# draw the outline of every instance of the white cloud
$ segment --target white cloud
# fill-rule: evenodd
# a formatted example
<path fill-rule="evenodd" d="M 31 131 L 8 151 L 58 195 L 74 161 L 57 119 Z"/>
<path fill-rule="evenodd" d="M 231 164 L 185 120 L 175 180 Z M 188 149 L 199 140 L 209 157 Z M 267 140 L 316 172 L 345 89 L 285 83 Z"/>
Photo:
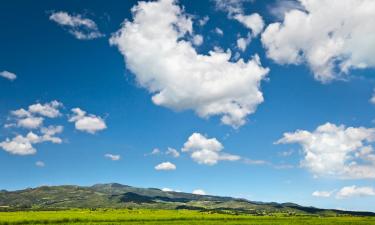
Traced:
<path fill-rule="evenodd" d="M 304 160 L 300 161 L 302 166 L 309 169 L 315 176 L 334 176 L 340 178 L 352 179 L 369 178 L 375 178 L 375 156 L 371 145 L 375 140 L 375 128 L 353 127 L 346 127 L 343 125 L 337 126 L 328 122 L 318 127 L 315 131 L 311 132 L 304 130 L 298 130 L 292 133 L 284 133 L 283 137 L 275 143 L 279 144 L 296 143 L 301 145 L 304 152 Z"/>
<path fill-rule="evenodd" d="M 200 189 L 197 189 L 193 191 L 192 194 L 199 195 L 206 195 L 206 192 L 204 190 Z"/>
<path fill-rule="evenodd" d="M 35 129 L 41 127 L 43 123 L 44 119 L 43 117 L 55 118 L 61 115 L 59 108 L 62 107 L 62 103 L 59 102 L 55 100 L 48 103 L 42 104 L 39 103 L 31 105 L 28 107 L 28 111 L 22 108 L 17 110 L 11 111 L 11 115 L 15 117 L 17 124 L 18 127 L 21 127 L 29 129 Z"/>
<path fill-rule="evenodd" d="M 167 151 L 166 152 L 167 155 L 170 155 L 176 158 L 177 158 L 181 155 L 180 154 L 176 149 L 168 147 Z"/>
<path fill-rule="evenodd" d="M 175 190 L 168 188 L 162 188 L 162 191 L 167 192 L 173 192 Z"/>
<path fill-rule="evenodd" d="M 178 111 L 192 109 L 201 117 L 206 118 L 217 115 L 221 116 L 222 123 L 236 127 L 245 124 L 247 116 L 255 112 L 257 106 L 264 101 L 260 87 L 260 81 L 268 74 L 268 69 L 262 67 L 257 55 L 245 63 L 242 59 L 235 62 L 230 62 L 231 54 L 230 50 L 225 52 L 217 50 L 210 51 L 208 55 L 198 54 L 190 42 L 182 38 L 193 34 L 192 19 L 172 0 L 160 0 L 153 2 L 140 2 L 132 9 L 133 15 L 133 21 L 125 21 L 122 28 L 110 39 L 110 43 L 117 46 L 124 56 L 127 67 L 134 73 L 139 84 L 153 94 L 152 100 L 155 104 L 167 107 Z"/>
<path fill-rule="evenodd" d="M 63 143 L 62 142 L 61 138 L 54 136 L 57 134 L 61 133 L 63 130 L 63 126 L 49 126 L 47 127 L 42 127 L 40 131 L 41 132 L 41 136 L 38 137 L 38 141 L 35 143 L 45 142 L 49 142 L 57 144 Z"/>
<path fill-rule="evenodd" d="M 107 128 L 105 121 L 100 117 L 92 114 L 87 115 L 87 113 L 79 108 L 74 108 L 71 110 L 74 114 L 69 118 L 69 122 L 74 122 L 75 124 L 75 128 L 78 130 L 86 132 L 93 134 L 99 131 Z"/>
<path fill-rule="evenodd" d="M 210 18 L 207 16 L 204 17 L 198 21 L 199 25 L 202 26 L 206 25 Z"/>
<path fill-rule="evenodd" d="M 105 36 L 98 29 L 97 25 L 96 24 L 93 20 L 86 18 L 85 19 L 82 15 L 76 14 L 78 15 L 71 15 L 66 12 L 58 11 L 60 12 L 55 12 L 51 14 L 49 18 L 50 20 L 55 22 L 64 27 L 73 35 L 78 39 L 83 40 L 89 40 L 99 38 Z"/>
<path fill-rule="evenodd" d="M 45 142 L 50 142 L 56 144 L 62 143 L 62 140 L 58 137 L 54 136 L 64 131 L 62 126 L 50 126 L 41 128 L 41 135 L 36 134 L 33 132 L 29 132 L 26 136 L 20 135 L 15 136 L 11 139 L 7 138 L 4 142 L 0 142 L 0 147 L 6 151 L 12 154 L 19 155 L 31 155 L 36 153 L 36 149 L 33 146 L 33 144 L 37 144 Z"/>
<path fill-rule="evenodd" d="M 226 12 L 231 16 L 231 15 L 236 14 L 243 13 L 243 4 L 247 2 L 252 2 L 255 0 L 214 0 L 216 7 L 217 10 L 220 10 Z"/>
<path fill-rule="evenodd" d="M 371 0 L 325 0 L 321 1 L 309 0 L 299 0 L 304 9 L 296 9 L 286 12 L 284 20 L 281 22 L 273 23 L 268 26 L 262 35 L 262 42 L 267 51 L 267 56 L 280 64 L 296 64 L 307 63 L 313 72 L 315 79 L 325 83 L 337 79 L 342 79 L 349 70 L 355 68 L 371 68 L 375 67 L 375 59 L 373 56 L 375 53 L 375 19 L 374 15 L 375 7 L 375 1 Z"/>
<path fill-rule="evenodd" d="M 18 127 L 21 127 L 29 129 L 34 129 L 38 128 L 42 126 L 43 122 L 44 119 L 41 117 L 36 117 L 30 116 L 32 117 L 29 117 L 18 119 L 17 124 Z"/>
<path fill-rule="evenodd" d="M 38 167 L 45 167 L 45 163 L 42 161 L 38 161 L 34 164 Z"/>
<path fill-rule="evenodd" d="M 251 36 L 250 35 L 247 37 L 241 37 L 237 39 L 237 47 L 243 52 L 244 52 L 249 44 L 250 44 L 251 40 Z"/>
<path fill-rule="evenodd" d="M 200 164 L 213 165 L 223 160 L 232 161 L 240 160 L 240 156 L 230 154 L 222 152 L 224 146 L 215 138 L 210 138 L 210 139 L 199 133 L 193 133 L 184 144 L 183 149 L 182 147 L 182 152 L 190 153 L 192 159 Z"/>
<path fill-rule="evenodd" d="M 35 154 L 36 150 L 33 145 L 45 142 L 50 142 L 56 144 L 62 143 L 62 139 L 56 136 L 56 135 L 61 133 L 63 130 L 63 126 L 55 126 L 51 125 L 47 127 L 43 127 L 44 117 L 55 118 L 61 115 L 58 108 L 62 106 L 61 102 L 56 101 L 52 101 L 44 104 L 37 103 L 29 106 L 27 111 L 23 108 L 16 110 L 10 112 L 10 113 L 15 122 L 9 124 L 5 124 L 5 128 L 15 127 L 19 127 L 28 129 L 39 130 L 32 132 L 28 132 L 25 136 L 18 134 L 12 138 L 8 138 L 0 143 L 0 147 L 6 151 L 12 154 L 21 155 L 28 155 Z"/>
<path fill-rule="evenodd" d="M 336 195 L 336 198 L 340 199 L 354 197 L 360 197 L 371 196 L 375 196 L 375 189 L 371 187 L 365 187 L 367 186 L 362 187 L 358 187 L 354 185 L 352 186 L 347 186 L 338 191 Z"/>
<path fill-rule="evenodd" d="M 55 118 L 61 115 L 58 108 L 62 107 L 63 106 L 62 103 L 59 102 L 55 100 L 48 103 L 42 104 L 39 103 L 35 104 L 29 106 L 28 111 L 33 114 L 39 114 L 39 115 L 51 118 Z"/>
<path fill-rule="evenodd" d="M 17 110 L 11 111 L 11 114 L 15 116 L 20 118 L 24 117 L 28 117 L 31 116 L 31 113 L 26 110 L 22 108 Z"/>
<path fill-rule="evenodd" d="M 375 89 L 374 91 L 371 98 L 370 97 L 370 102 L 375 105 Z"/>
<path fill-rule="evenodd" d="M 16 79 L 17 78 L 16 74 L 13 73 L 8 71 L 4 71 L 0 72 L 0 77 L 2 77 L 12 81 Z"/>
<path fill-rule="evenodd" d="M 194 34 L 193 39 L 192 41 L 195 46 L 199 46 L 202 45 L 203 41 L 203 36 L 201 35 L 195 35 Z"/>
<path fill-rule="evenodd" d="M 327 198 L 331 196 L 333 192 L 331 191 L 314 191 L 312 194 L 312 196 L 316 197 Z"/>
<path fill-rule="evenodd" d="M 176 168 L 176 167 L 173 163 L 169 162 L 164 162 L 162 163 L 161 163 L 155 166 L 155 170 L 175 170 Z"/>
<path fill-rule="evenodd" d="M 304 7 L 298 1 L 294 0 L 277 0 L 274 4 L 270 4 L 268 7 L 268 9 L 271 15 L 272 15 L 278 20 L 283 20 L 286 13 L 292 10 L 298 9 L 303 11 L 304 9 Z"/>
<path fill-rule="evenodd" d="M 105 157 L 113 161 L 117 161 L 120 160 L 121 156 L 120 155 L 116 155 L 107 153 L 107 154 L 104 155 Z"/>
<path fill-rule="evenodd" d="M 157 155 L 161 153 L 161 152 L 158 148 L 154 148 L 151 152 L 150 155 Z"/>
<path fill-rule="evenodd" d="M 223 30 L 217 27 L 216 26 L 215 31 L 216 33 L 222 36 L 224 34 Z"/>
<path fill-rule="evenodd" d="M 263 29 L 265 24 L 262 17 L 257 13 L 249 14 L 251 15 L 246 15 L 244 14 L 244 10 L 243 3 L 248 2 L 252 2 L 255 0 L 215 0 L 216 5 L 216 9 L 223 11 L 228 13 L 228 18 L 236 20 L 242 24 L 247 28 L 251 30 L 252 37 L 256 37 L 257 36 L 261 33 Z M 249 43 L 250 41 L 250 35 L 249 37 Z"/>
<path fill-rule="evenodd" d="M 17 135 L 17 136 L 10 140 L 8 137 L 4 142 L 0 142 L 0 147 L 4 149 L 6 151 L 12 154 L 19 155 L 28 155 L 35 154 L 36 152 L 36 150 L 32 145 L 29 139 L 28 138 L 21 135 Z"/>
<path fill-rule="evenodd" d="M 263 29 L 265 24 L 261 16 L 257 13 L 252 13 L 254 14 L 248 15 L 238 14 L 234 15 L 234 19 L 235 19 L 251 30 L 252 36 L 255 37 L 262 32 Z"/>

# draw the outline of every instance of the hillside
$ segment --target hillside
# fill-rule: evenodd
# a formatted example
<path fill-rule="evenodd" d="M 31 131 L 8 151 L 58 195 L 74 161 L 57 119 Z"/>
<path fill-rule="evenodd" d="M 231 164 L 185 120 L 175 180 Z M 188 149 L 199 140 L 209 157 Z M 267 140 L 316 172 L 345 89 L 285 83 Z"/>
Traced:
<path fill-rule="evenodd" d="M 98 184 L 88 187 L 67 185 L 59 186 L 44 186 L 16 191 L 8 191 L 4 190 L 0 191 L 0 210 L 6 211 L 17 210 L 45 210 L 75 208 L 138 208 L 161 209 L 188 209 L 205 211 L 220 212 L 235 214 L 254 214 L 258 215 L 280 213 L 291 215 L 300 214 L 327 215 L 356 215 L 375 216 L 375 213 L 365 212 L 356 212 L 320 209 L 311 207 L 305 207 L 291 203 L 271 203 L 255 202 L 243 199 L 236 198 L 193 194 L 180 192 L 167 192 L 154 188 L 138 188 L 115 183 L 109 184 Z"/>

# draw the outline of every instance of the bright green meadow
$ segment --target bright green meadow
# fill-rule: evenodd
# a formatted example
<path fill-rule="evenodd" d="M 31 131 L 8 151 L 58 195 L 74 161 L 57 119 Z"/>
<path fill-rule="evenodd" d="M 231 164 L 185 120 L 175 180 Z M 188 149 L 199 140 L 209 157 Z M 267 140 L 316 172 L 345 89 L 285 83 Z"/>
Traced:
<path fill-rule="evenodd" d="M 113 224 L 132 224 L 136 225 L 141 224 L 150 225 L 155 224 L 159 225 L 166 224 L 172 224 L 191 225 L 196 224 L 211 225 L 215 224 L 246 225 L 279 225 L 288 224 L 295 225 L 299 224 L 308 225 L 366 225 L 375 224 L 375 217 L 358 217 L 348 216 L 326 217 L 299 215 L 289 216 L 281 214 L 265 216 L 221 214 L 217 213 L 188 210 L 160 210 L 138 209 L 131 210 L 129 209 L 113 209 L 85 210 L 76 210 L 50 211 L 27 211 L 5 212 L 0 212 L 0 225 L 23 224 L 86 224 L 96 225 Z"/>

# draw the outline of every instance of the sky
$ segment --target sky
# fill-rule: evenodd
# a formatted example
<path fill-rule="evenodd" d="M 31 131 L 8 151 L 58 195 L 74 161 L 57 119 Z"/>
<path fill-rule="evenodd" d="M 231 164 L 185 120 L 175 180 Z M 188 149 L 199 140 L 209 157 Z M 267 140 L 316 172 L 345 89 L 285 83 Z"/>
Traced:
<path fill-rule="evenodd" d="M 307 206 L 341 209 L 375 211 L 375 153 L 373 149 L 375 141 L 375 80 L 373 75 L 375 71 L 375 2 L 371 0 L 268 0 L 222 0 L 190 1 L 186 0 L 124 1 L 50 1 L 39 4 L 17 1 L 5 1 L 1 2 L 0 70 L 0 189 L 15 190 L 43 185 L 89 185 L 114 182 L 140 187 L 149 187 L 202 194 L 239 197 L 257 201 L 292 202 Z"/>

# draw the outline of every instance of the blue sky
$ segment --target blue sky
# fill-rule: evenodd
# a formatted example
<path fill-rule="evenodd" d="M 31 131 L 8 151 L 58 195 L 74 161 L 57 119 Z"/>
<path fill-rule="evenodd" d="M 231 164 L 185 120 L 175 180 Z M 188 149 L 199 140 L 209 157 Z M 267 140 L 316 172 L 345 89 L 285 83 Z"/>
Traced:
<path fill-rule="evenodd" d="M 319 207 L 374 211 L 375 189 L 375 156 L 372 150 L 375 134 L 373 121 L 375 109 L 371 100 L 375 85 L 374 74 L 374 39 L 362 39 L 357 33 L 373 37 L 374 31 L 368 28 L 375 22 L 372 17 L 339 14 L 344 4 L 333 1 L 316 5 L 308 0 L 303 4 L 292 1 L 213 1 L 157 1 L 142 3 L 135 1 L 118 2 L 118 1 L 65 2 L 51 1 L 40 4 L 4 0 L 1 7 L 0 64 L 0 142 L 0 189 L 12 190 L 38 186 L 66 184 L 89 185 L 97 183 L 116 182 L 141 187 L 167 188 L 188 192 L 200 189 L 208 194 L 241 197 L 262 201 L 291 202 Z M 370 13 L 375 7 L 371 0 L 356 4 L 356 0 L 348 1 L 346 7 L 368 8 Z M 329 7 L 337 9 L 331 22 L 321 21 Z M 242 38 L 245 43 L 245 49 L 236 43 Z M 139 9 L 131 13 L 131 8 L 137 5 Z M 313 22 L 303 24 L 308 16 Z M 352 23 L 345 23 L 349 18 L 354 18 Z M 292 21 L 301 21 L 296 26 Z"/>

